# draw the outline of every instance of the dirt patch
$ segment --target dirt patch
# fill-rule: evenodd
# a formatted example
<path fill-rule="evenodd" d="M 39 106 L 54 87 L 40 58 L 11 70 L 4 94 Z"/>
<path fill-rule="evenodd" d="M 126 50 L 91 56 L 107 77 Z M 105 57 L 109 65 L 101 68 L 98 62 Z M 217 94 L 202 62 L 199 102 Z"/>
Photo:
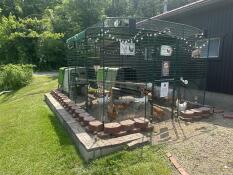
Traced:
<path fill-rule="evenodd" d="M 155 130 L 153 142 L 155 144 L 162 142 L 167 142 L 167 151 L 171 152 L 177 159 L 182 166 L 186 169 L 188 173 L 195 175 L 233 175 L 233 121 L 228 119 L 224 119 L 221 113 L 207 119 L 192 123 L 182 122 L 183 121 L 172 122 L 171 120 L 157 124 L 155 124 Z M 164 132 L 166 129 L 166 138 L 164 138 Z"/>

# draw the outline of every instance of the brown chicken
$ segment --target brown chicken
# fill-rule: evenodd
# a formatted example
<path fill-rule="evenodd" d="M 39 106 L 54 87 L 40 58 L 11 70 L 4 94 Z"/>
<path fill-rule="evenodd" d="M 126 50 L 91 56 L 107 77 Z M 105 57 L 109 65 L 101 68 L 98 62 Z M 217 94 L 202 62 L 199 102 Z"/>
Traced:
<path fill-rule="evenodd" d="M 164 110 L 158 107 L 154 106 L 153 107 L 153 116 L 160 121 L 162 121 L 165 115 L 165 114 Z"/>
<path fill-rule="evenodd" d="M 113 104 L 109 104 L 108 107 L 107 114 L 110 121 L 112 121 L 116 120 L 118 113 L 116 109 L 116 106 Z"/>
<path fill-rule="evenodd" d="M 112 94 L 112 88 L 109 93 L 110 99 L 109 104 L 108 102 L 107 113 L 108 117 L 110 121 L 112 121 L 116 120 L 118 113 L 116 107 L 113 103 Z"/>
<path fill-rule="evenodd" d="M 124 103 L 122 104 L 115 104 L 116 109 L 119 110 L 124 110 L 128 108 L 129 106 L 129 104 Z"/>

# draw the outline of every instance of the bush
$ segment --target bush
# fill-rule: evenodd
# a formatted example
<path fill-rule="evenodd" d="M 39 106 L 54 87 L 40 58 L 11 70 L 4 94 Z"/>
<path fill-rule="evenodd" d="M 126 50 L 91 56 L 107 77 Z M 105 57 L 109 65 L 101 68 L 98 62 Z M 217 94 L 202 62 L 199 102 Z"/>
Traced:
<path fill-rule="evenodd" d="M 33 67 L 35 66 L 31 65 L 27 64 L 28 65 L 17 65 L 10 64 L 6 65 L 0 66 L 0 90 L 16 90 L 27 85 L 31 82 L 33 73 Z"/>

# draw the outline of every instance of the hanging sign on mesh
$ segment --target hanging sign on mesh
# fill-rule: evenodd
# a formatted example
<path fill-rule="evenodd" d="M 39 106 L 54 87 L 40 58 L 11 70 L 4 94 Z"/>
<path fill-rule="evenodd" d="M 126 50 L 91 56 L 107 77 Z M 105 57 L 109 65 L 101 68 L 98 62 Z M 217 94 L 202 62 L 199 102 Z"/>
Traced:
<path fill-rule="evenodd" d="M 161 49 L 160 55 L 163 56 L 171 56 L 173 51 L 172 47 L 167 45 L 163 45 L 162 44 Z"/>
<path fill-rule="evenodd" d="M 162 64 L 162 76 L 169 76 L 170 66 L 170 62 L 168 61 L 163 61 Z"/>
<path fill-rule="evenodd" d="M 120 42 L 120 55 L 135 55 L 135 43 L 124 42 Z"/>
<path fill-rule="evenodd" d="M 168 97 L 169 89 L 169 82 L 162 82 L 161 85 L 160 92 L 160 96 L 161 98 L 166 97 Z"/>

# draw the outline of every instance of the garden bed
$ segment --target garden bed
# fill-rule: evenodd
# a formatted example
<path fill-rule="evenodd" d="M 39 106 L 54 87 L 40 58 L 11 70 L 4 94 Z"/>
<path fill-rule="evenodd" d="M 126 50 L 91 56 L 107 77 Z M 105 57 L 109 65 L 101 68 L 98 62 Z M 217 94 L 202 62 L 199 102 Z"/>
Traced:
<path fill-rule="evenodd" d="M 72 102 L 68 99 L 62 101 L 64 102 L 62 103 L 58 101 L 50 94 L 45 94 L 45 99 L 47 103 L 51 109 L 56 115 L 60 121 L 65 127 L 69 132 L 73 139 L 76 146 L 79 150 L 85 160 L 88 161 L 96 158 L 122 149 L 127 146 L 133 147 L 149 143 L 149 139 L 139 128 L 135 133 L 131 132 L 127 132 L 126 134 L 122 134 L 121 125 L 114 123 L 106 125 L 107 127 L 104 126 L 103 123 L 97 120 L 89 121 L 85 124 L 85 120 L 92 117 L 84 110 L 77 105 L 75 111 L 73 106 L 69 103 L 65 104 L 67 102 Z M 142 122 L 143 127 L 139 124 L 142 129 L 146 128 L 145 125 L 147 126 L 149 121 L 145 120 L 145 121 L 141 120 L 134 123 L 138 123 Z M 100 137 L 101 133 L 109 134 L 108 137 Z M 91 126 L 95 128 L 90 132 L 86 128 Z M 132 142 L 136 144 L 128 144 Z M 104 132 L 102 131 L 104 128 Z M 78 115 L 78 117 L 75 116 Z"/>

